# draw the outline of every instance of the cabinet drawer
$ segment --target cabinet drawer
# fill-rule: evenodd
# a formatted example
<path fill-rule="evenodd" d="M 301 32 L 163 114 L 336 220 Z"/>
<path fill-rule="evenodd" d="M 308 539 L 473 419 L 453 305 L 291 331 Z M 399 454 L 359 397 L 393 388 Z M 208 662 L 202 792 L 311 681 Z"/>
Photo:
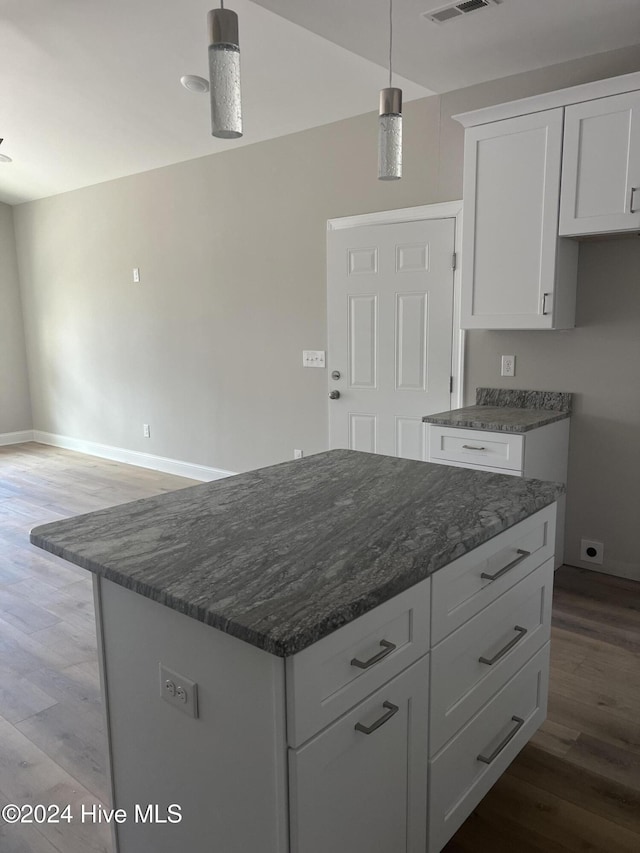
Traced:
<path fill-rule="evenodd" d="M 287 698 L 287 733 L 289 746 L 297 747 L 419 658 L 429 650 L 430 579 L 426 579 L 290 658 L 286 662 Z"/>
<path fill-rule="evenodd" d="M 431 424 L 429 432 L 429 458 L 434 461 L 439 460 L 475 465 L 479 465 L 521 471 L 523 466 L 523 457 L 524 437 L 519 434 L 481 431 L 439 426 Z"/>
<path fill-rule="evenodd" d="M 553 581 L 553 559 L 550 559 L 436 646 L 431 656 L 430 756 L 434 756 L 457 731 L 484 706 L 487 701 L 522 667 L 525 662 L 549 640 Z"/>
<path fill-rule="evenodd" d="M 291 853 L 355 853 L 360 850 L 371 853 L 424 853 L 426 846 L 425 806 L 427 798 L 427 733 L 429 660 L 425 656 L 297 750 L 289 749 L 289 780 Z M 369 731 L 356 729 L 356 725 L 367 727 Z"/>
<path fill-rule="evenodd" d="M 483 609 L 536 568 L 553 556 L 555 544 L 556 507 L 554 503 L 507 530 L 435 573 L 432 578 L 432 645 L 436 644 Z"/>
<path fill-rule="evenodd" d="M 546 715 L 548 683 L 549 647 L 548 642 L 468 724 L 438 756 L 429 763 L 429 850 L 440 851 L 544 720 Z"/>

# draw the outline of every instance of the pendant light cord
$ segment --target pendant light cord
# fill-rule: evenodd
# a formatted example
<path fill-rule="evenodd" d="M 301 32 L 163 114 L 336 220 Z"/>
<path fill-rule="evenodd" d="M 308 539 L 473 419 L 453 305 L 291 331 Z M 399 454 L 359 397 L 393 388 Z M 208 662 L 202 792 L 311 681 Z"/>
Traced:
<path fill-rule="evenodd" d="M 393 31 L 392 9 L 393 5 L 393 0 L 389 0 L 389 36 L 390 34 L 389 43 L 389 88 L 393 87 L 392 86 L 392 53 Z"/>

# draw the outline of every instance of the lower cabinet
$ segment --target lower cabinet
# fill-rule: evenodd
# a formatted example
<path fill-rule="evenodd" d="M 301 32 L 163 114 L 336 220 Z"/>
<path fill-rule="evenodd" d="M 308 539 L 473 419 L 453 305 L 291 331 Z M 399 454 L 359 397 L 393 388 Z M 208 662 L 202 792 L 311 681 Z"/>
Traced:
<path fill-rule="evenodd" d="M 432 424 L 428 424 L 428 462 L 523 477 L 566 483 L 567 477 L 570 419 L 566 418 L 522 433 L 470 429 Z M 555 567 L 562 565 L 564 557 L 565 498 L 563 494 L 558 500 L 557 538 L 555 544 Z"/>
<path fill-rule="evenodd" d="M 330 635 L 288 661 L 286 688 L 288 695 L 288 776 L 290 853 L 438 853 L 546 718 L 549 649 L 556 506 L 548 506 L 460 557 L 427 579 Z"/>
<path fill-rule="evenodd" d="M 426 655 L 300 748 L 289 750 L 289 770 L 291 853 L 422 853 L 426 851 L 427 742 L 429 660 Z"/>
<path fill-rule="evenodd" d="M 429 776 L 429 853 L 438 853 L 497 780 L 545 719 L 547 707 L 549 664 L 549 644 L 548 641 L 493 698 L 430 763 Z"/>
<path fill-rule="evenodd" d="M 531 515 L 285 661 L 105 579 L 94 578 L 114 804 L 133 815 L 136 803 L 182 804 L 185 820 L 173 826 L 130 821 L 114 826 L 117 853 L 174 853 L 179 849 L 197 853 L 377 853 L 438 853 L 545 718 L 555 513 L 554 504 Z M 158 661 L 198 683 L 198 717 L 182 714 L 158 696 Z"/>

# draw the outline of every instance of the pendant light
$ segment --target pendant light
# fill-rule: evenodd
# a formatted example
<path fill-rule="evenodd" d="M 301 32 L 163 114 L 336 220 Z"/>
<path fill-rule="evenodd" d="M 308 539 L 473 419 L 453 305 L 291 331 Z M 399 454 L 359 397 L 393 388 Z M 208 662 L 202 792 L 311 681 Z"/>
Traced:
<path fill-rule="evenodd" d="M 217 138 L 230 139 L 242 137 L 241 87 L 240 82 L 240 56 L 238 32 L 238 17 L 236 13 L 225 8 L 222 0 L 220 8 L 209 11 L 208 16 L 209 42 L 209 65 L 211 116 L 212 135 Z"/>
<path fill-rule="evenodd" d="M 392 86 L 392 53 L 393 31 L 392 20 L 393 0 L 389 0 L 389 86 L 380 90 L 378 149 L 378 179 L 383 180 L 396 180 L 402 178 L 402 90 Z"/>

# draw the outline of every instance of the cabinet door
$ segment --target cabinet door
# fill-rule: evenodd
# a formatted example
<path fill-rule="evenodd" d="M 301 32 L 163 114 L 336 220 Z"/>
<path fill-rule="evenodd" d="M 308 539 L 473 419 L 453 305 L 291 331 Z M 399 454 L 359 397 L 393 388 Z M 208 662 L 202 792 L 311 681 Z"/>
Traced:
<path fill-rule="evenodd" d="M 297 750 L 289 750 L 290 790 L 291 853 L 424 853 L 426 847 L 428 684 L 428 656 L 425 656 L 383 687 Z"/>
<path fill-rule="evenodd" d="M 469 128 L 465 136 L 463 257 L 462 262 L 462 327 L 467 328 L 510 329 L 545 329 L 573 326 L 577 246 L 570 241 L 558 241 L 558 207 L 562 143 L 563 109 L 555 109 Z M 556 284 L 564 291 L 556 293 Z"/>
<path fill-rule="evenodd" d="M 640 91 L 577 104 L 566 109 L 560 223 L 560 233 L 566 235 L 579 235 L 640 229 Z"/>

